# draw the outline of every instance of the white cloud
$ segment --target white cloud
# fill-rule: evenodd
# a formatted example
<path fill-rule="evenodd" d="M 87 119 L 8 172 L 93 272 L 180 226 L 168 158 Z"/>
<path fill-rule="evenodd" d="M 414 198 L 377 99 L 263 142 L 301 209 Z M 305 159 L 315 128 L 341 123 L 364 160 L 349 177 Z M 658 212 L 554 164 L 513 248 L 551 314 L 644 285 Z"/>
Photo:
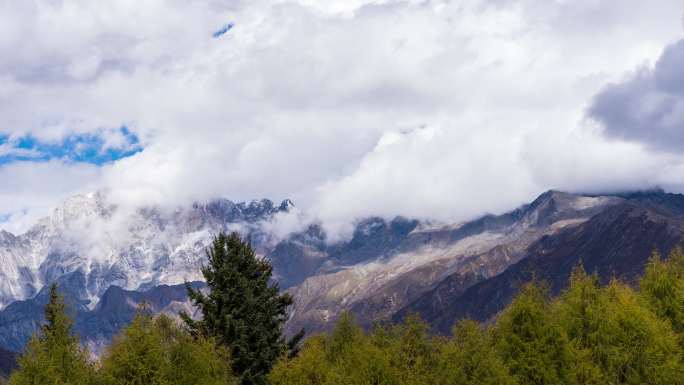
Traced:
<path fill-rule="evenodd" d="M 100 176 L 101 172 L 96 166 L 81 164 L 70 164 L 59 161 L 37 162 L 19 162 L 0 166 L 0 213 L 9 216 L 7 223 L 0 223 L 0 228 L 10 232 L 19 233 L 25 230 L 54 207 L 56 203 L 67 198 L 76 193 L 95 190 L 100 184 Z"/>
<path fill-rule="evenodd" d="M 532 198 L 544 189 L 599 190 L 665 185 L 681 191 L 682 181 L 675 176 L 684 163 L 680 156 L 657 154 L 639 146 L 606 138 L 583 117 L 587 103 L 607 82 L 620 80 L 624 73 L 647 61 L 655 61 L 664 45 L 680 37 L 684 3 L 668 0 L 648 4 L 635 0 L 621 2 L 521 0 L 405 1 L 207 1 L 120 1 L 109 3 L 64 0 L 0 4 L 0 132 L 18 135 L 27 133 L 46 139 L 125 125 L 138 135 L 146 150 L 84 176 L 88 186 L 112 188 L 112 196 L 123 203 L 178 203 L 224 195 L 235 200 L 292 197 L 303 210 L 316 213 L 331 226 L 341 227 L 358 216 L 399 214 L 453 220 L 467 219 L 487 211 L 502 211 Z M 56 201 L 62 195 L 45 192 L 35 205 L 21 203 L 30 211 Z M 64 178 L 62 191 L 82 190 L 84 180 Z M 73 173 L 83 165 L 64 165 L 54 175 Z M 211 35 L 229 22 L 235 26 L 216 40 Z M 0 187 L 7 200 L 15 199 L 12 190 Z"/>

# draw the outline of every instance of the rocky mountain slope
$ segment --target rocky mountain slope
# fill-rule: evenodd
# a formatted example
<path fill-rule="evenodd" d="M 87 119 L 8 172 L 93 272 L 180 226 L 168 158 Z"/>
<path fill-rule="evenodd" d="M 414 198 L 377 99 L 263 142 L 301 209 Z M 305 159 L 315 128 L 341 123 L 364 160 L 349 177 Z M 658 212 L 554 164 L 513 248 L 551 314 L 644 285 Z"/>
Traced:
<path fill-rule="evenodd" d="M 139 306 L 143 303 L 147 310 L 156 313 L 165 313 L 175 317 L 182 309 L 192 315 L 196 312 L 187 299 L 185 284 L 175 285 L 161 285 L 145 291 L 137 291 L 125 290 L 117 286 L 111 286 L 105 291 L 96 307 L 92 310 L 88 308 L 88 302 L 79 298 L 79 293 L 70 291 L 80 287 L 72 282 L 60 281 L 59 292 L 65 296 L 70 314 L 75 319 L 74 330 L 91 352 L 99 353 L 121 329 L 131 322 Z M 43 310 L 49 299 L 49 290 L 46 286 L 34 298 L 13 302 L 0 313 L 0 346 L 12 351 L 20 351 L 32 335 L 44 321 Z M 205 285 L 200 282 L 190 284 L 197 289 Z M 68 278 L 72 280 L 84 279 L 75 275 Z"/>
<path fill-rule="evenodd" d="M 394 319 L 399 320 L 410 313 L 418 313 L 431 324 L 436 331 L 447 333 L 457 319 L 470 318 L 485 321 L 494 316 L 509 303 L 522 284 L 535 278 L 547 282 L 553 294 L 558 294 L 566 285 L 573 268 L 581 262 L 589 273 L 595 272 L 604 284 L 614 277 L 634 284 L 643 271 L 643 267 L 654 250 L 665 254 L 684 241 L 684 196 L 676 194 L 653 193 L 626 195 L 622 201 L 603 210 L 586 222 L 543 237 L 528 246 L 520 260 L 498 275 L 463 289 L 462 275 L 455 273 L 444 279 L 434 288 L 424 293 L 418 298 L 395 314 Z"/>
<path fill-rule="evenodd" d="M 291 333 L 303 327 L 311 332 L 328 328 L 343 311 L 353 311 L 362 323 L 368 325 L 375 320 L 390 319 L 394 314 L 449 277 L 458 276 L 460 280 L 452 282 L 452 294 L 458 294 L 474 284 L 505 271 L 507 267 L 523 258 L 528 247 L 541 238 L 582 224 L 598 213 L 622 202 L 622 197 L 587 197 L 551 191 L 542 195 L 532 203 L 503 215 L 489 215 L 474 221 L 455 225 L 432 226 L 422 223 L 413 223 L 412 229 L 397 239 L 384 235 L 402 219 L 396 219 L 389 224 L 376 223 L 356 230 L 364 234 L 357 236 L 373 239 L 373 247 L 384 246 L 374 259 L 365 258 L 338 270 L 318 272 L 290 290 L 296 300 L 287 330 Z M 393 242 L 378 243 L 377 239 L 391 239 Z"/>

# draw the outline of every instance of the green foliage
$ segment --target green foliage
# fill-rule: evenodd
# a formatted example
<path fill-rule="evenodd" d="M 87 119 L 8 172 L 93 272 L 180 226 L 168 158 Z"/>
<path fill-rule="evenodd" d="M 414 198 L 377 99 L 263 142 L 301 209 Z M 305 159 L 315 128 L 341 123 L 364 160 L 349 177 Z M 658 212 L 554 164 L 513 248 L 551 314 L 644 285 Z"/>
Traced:
<path fill-rule="evenodd" d="M 327 340 L 326 336 L 319 335 L 311 337 L 305 341 L 303 348 L 299 355 L 294 359 L 283 358 L 274 367 L 269 377 L 272 384 L 293 385 L 318 385 L 331 384 L 332 375 L 330 372 L 330 366 L 327 360 Z"/>
<path fill-rule="evenodd" d="M 640 283 L 641 293 L 648 302 L 657 315 L 670 321 L 673 328 L 679 333 L 684 333 L 684 255 L 678 247 L 670 255 L 667 261 L 662 261 L 658 253 L 654 253 L 646 267 L 644 275 Z"/>
<path fill-rule="evenodd" d="M 395 368 L 391 368 L 391 361 L 387 351 L 379 346 L 356 325 L 351 315 L 343 314 L 332 333 L 328 335 L 311 337 L 305 344 L 300 354 L 295 358 L 284 358 L 274 368 L 269 378 L 272 384 L 291 385 L 315 384 L 320 385 L 347 384 L 351 385 L 380 384 L 401 384 L 400 378 Z"/>
<path fill-rule="evenodd" d="M 430 336 L 427 325 L 416 316 L 409 317 L 404 323 L 397 325 L 376 326 L 369 335 L 355 324 L 351 315 L 343 313 L 332 333 L 313 337 L 306 342 L 299 356 L 295 358 L 284 358 L 275 366 L 269 378 L 274 385 L 319 385 L 354 384 L 363 385 L 378 384 L 415 385 L 430 384 L 441 385 L 458 384 L 507 385 L 515 383 L 491 345 L 487 333 L 474 322 L 466 323 L 456 328 L 456 337 L 449 341 L 436 337 Z"/>
<path fill-rule="evenodd" d="M 54 283 L 50 288 L 49 301 L 45 308 L 45 314 L 46 322 L 42 327 L 39 334 L 31 338 L 23 354 L 19 359 L 19 369 L 10 376 L 9 384 L 16 385 L 71 384 L 75 385 L 95 383 L 95 372 L 93 366 L 89 361 L 87 354 L 79 345 L 77 337 L 72 334 L 73 322 L 66 313 L 66 306 L 63 299 L 57 292 L 57 287 Z"/>
<path fill-rule="evenodd" d="M 132 324 L 123 331 L 111 345 L 102 362 L 101 376 L 103 384 L 130 385 L 141 385 L 145 384 L 158 385 L 211 384 L 232 384 L 232 380 L 227 353 L 222 349 L 216 347 L 213 341 L 201 338 L 195 339 L 177 326 L 174 320 L 162 315 L 155 318 L 143 312 L 139 312 Z"/>
<path fill-rule="evenodd" d="M 271 282 L 272 268 L 268 261 L 257 257 L 248 242 L 242 240 L 236 232 L 229 235 L 221 233 L 214 240 L 207 253 L 209 263 L 201 269 L 209 289 L 209 294 L 188 287 L 189 296 L 202 312 L 203 316 L 202 321 L 195 321 L 186 314 L 181 315 L 194 335 L 213 338 L 230 351 L 233 371 L 239 377 L 242 384 L 266 384 L 266 376 L 279 356 L 289 349 L 294 349 L 303 333 L 288 343 L 282 337 L 282 326 L 285 321 L 287 308 L 293 303 L 292 298 L 286 294 L 280 294 L 278 286 Z"/>
<path fill-rule="evenodd" d="M 389 333 L 385 333 L 381 328 L 376 329 L 376 334 L 388 336 L 384 338 L 385 344 L 375 344 L 385 348 L 389 352 L 388 356 L 391 367 L 395 368 L 396 374 L 402 384 L 421 384 L 425 378 L 432 375 L 437 362 L 436 346 L 428 332 L 428 325 L 416 315 L 410 315 L 403 324 L 397 325 L 389 329 Z"/>
<path fill-rule="evenodd" d="M 546 289 L 533 282 L 524 286 L 518 296 L 499 318 L 494 331 L 494 343 L 513 376 L 522 384 L 564 384 L 568 382 L 569 352 L 567 339 L 561 328 L 553 321 L 550 303 Z"/>
<path fill-rule="evenodd" d="M 580 264 L 572 273 L 569 286 L 554 307 L 557 322 L 565 332 L 569 341 L 571 360 L 574 364 L 570 368 L 571 372 L 569 377 L 575 384 L 602 384 L 606 383 L 603 373 L 597 363 L 593 348 L 601 337 L 606 307 L 606 299 L 601 290 L 597 276 L 589 276 Z"/>
<path fill-rule="evenodd" d="M 512 385 L 517 383 L 510 374 L 507 368 L 492 345 L 491 336 L 475 322 L 470 320 L 459 321 L 453 330 L 453 338 L 442 345 L 439 354 L 439 362 L 435 384 L 454 385 Z"/>
<path fill-rule="evenodd" d="M 556 305 L 556 313 L 559 323 L 566 332 L 572 344 L 575 364 L 574 378 L 577 383 L 590 384 L 676 384 L 681 373 L 681 349 L 677 343 L 677 338 L 668 321 L 657 317 L 630 287 L 614 281 L 606 288 L 601 288 L 596 277 L 587 275 L 580 267 L 573 273 L 569 287 Z"/>

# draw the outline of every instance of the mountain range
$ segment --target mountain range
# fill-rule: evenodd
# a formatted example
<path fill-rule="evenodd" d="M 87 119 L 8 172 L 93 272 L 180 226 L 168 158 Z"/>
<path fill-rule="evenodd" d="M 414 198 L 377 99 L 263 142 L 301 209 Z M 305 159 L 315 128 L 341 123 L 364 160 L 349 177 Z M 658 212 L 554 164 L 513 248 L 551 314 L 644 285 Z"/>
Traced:
<path fill-rule="evenodd" d="M 297 214 L 297 209 L 289 199 L 278 205 L 267 199 L 238 204 L 224 199 L 171 209 L 151 206 L 127 211 L 109 202 L 105 193 L 84 194 L 69 199 L 22 235 L 0 232 L 0 348 L 18 352 L 41 322 L 47 284 L 57 282 L 73 313 L 80 338 L 94 353 L 98 351 L 133 317 L 137 305 L 144 301 L 155 311 L 175 314 L 182 309 L 193 311 L 186 298 L 184 281 L 202 287 L 200 269 L 205 257 L 204 249 L 218 231 L 237 231 L 249 238 L 257 252 L 272 261 L 277 282 L 295 298 L 285 330 L 291 334 L 303 327 L 310 333 L 328 329 L 342 312 L 351 311 L 365 327 L 382 320 L 400 320 L 408 314 L 417 313 L 427 320 L 436 332 L 447 333 L 456 320 L 467 317 L 485 321 L 495 316 L 511 299 L 521 284 L 535 277 L 548 281 L 553 292 L 562 290 L 573 267 L 579 263 L 605 281 L 617 277 L 633 283 L 653 250 L 668 251 L 684 240 L 684 196 L 657 191 L 628 194 L 587 195 L 548 191 L 532 202 L 502 215 L 489 215 L 462 223 L 443 223 L 399 217 L 388 219 L 369 217 L 358 221 L 349 239 L 331 238 L 318 222 L 310 222 L 287 234 L 277 230 L 279 219 Z"/>

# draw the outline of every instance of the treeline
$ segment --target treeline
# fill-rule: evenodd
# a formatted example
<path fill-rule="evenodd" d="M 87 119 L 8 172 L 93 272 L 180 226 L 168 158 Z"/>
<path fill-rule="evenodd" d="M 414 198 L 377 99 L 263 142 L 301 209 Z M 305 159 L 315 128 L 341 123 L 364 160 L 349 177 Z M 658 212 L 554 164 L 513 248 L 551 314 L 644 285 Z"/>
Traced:
<path fill-rule="evenodd" d="M 652 256 L 637 290 L 616 280 L 602 288 L 596 275 L 588 275 L 580 265 L 572 273 L 568 287 L 558 298 L 552 299 L 542 283 L 535 282 L 525 285 L 517 297 L 497 318 L 494 324 L 486 326 L 467 320 L 455 324 L 451 337 L 434 336 L 429 333 L 428 326 L 417 317 L 410 317 L 401 325 L 378 325 L 368 334 L 357 326 L 349 314 L 341 318 L 332 333 L 309 338 L 297 358 L 280 360 L 272 372 L 269 379 L 276 385 L 371 384 L 430 384 L 438 385 L 535 384 L 684 384 L 684 254 L 678 248 L 664 261 L 657 255 Z"/>
<path fill-rule="evenodd" d="M 32 338 L 19 361 L 19 369 L 10 376 L 9 384 L 68 384 L 72 385 L 165 384 L 237 384 L 231 370 L 228 351 L 209 338 L 194 338 L 169 317 L 162 315 L 155 318 L 142 307 L 131 324 L 114 340 L 101 361 L 91 360 L 89 353 L 79 345 L 77 338 L 71 333 L 72 321 L 66 314 L 63 300 L 52 286 L 51 299 L 46 308 L 46 323 L 38 334 Z"/>
<path fill-rule="evenodd" d="M 53 286 L 45 311 L 46 323 L 28 345 L 19 362 L 19 368 L 9 379 L 9 384 L 183 384 L 365 385 L 384 384 L 466 385 L 471 384 L 684 384 L 684 253 L 677 248 L 665 262 L 656 254 L 650 259 L 637 290 L 616 280 L 602 287 L 596 276 L 587 274 L 580 265 L 573 272 L 567 289 L 558 298 L 551 298 L 543 283 L 533 282 L 523 286 L 518 296 L 491 324 L 483 325 L 465 319 L 455 325 L 451 337 L 437 336 L 430 333 L 428 325 L 414 315 L 398 325 L 378 324 L 369 333 L 360 328 L 350 314 L 343 315 L 331 333 L 311 336 L 300 346 L 301 334 L 287 341 L 281 334 L 291 297 L 278 293 L 278 287 L 271 283 L 271 267 L 267 262 L 256 257 L 249 244 L 236 235 L 220 234 L 207 252 L 209 264 L 202 270 L 210 290 L 203 292 L 190 290 L 190 296 L 203 315 L 202 320 L 195 320 L 184 314 L 181 322 L 165 316 L 153 316 L 143 306 L 130 326 L 122 331 L 97 361 L 92 359 L 72 333 L 72 321 L 66 314 L 64 302 Z"/>

